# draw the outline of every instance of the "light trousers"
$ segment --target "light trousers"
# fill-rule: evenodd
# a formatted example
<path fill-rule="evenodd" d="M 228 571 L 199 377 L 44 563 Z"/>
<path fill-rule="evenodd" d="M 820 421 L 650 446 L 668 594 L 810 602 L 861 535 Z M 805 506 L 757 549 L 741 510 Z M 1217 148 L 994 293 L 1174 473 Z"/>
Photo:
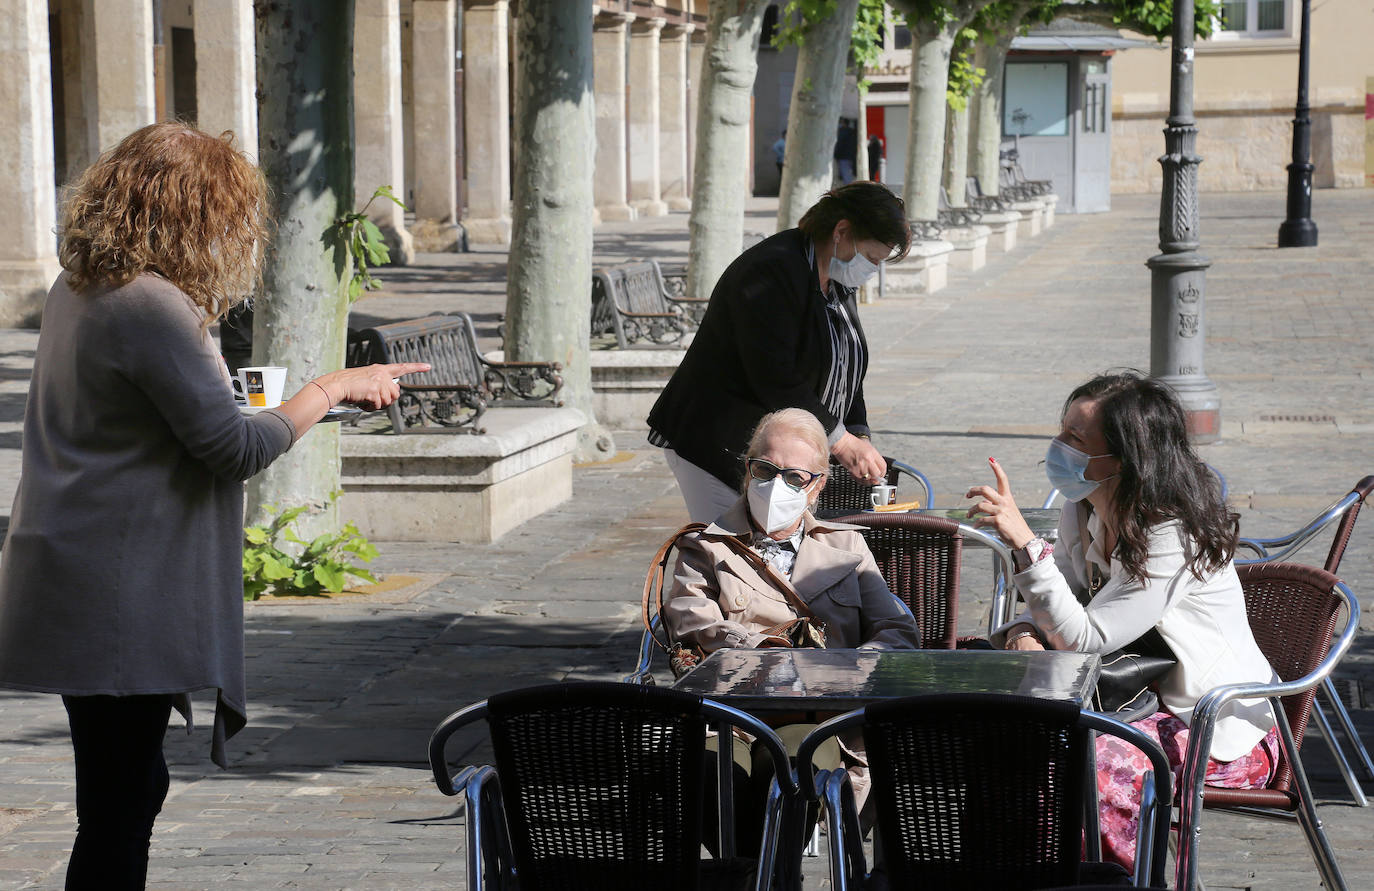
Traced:
<path fill-rule="evenodd" d="M 683 458 L 670 448 L 664 448 L 664 459 L 675 476 L 692 522 L 711 523 L 732 507 L 739 498 L 741 493 L 732 489 L 714 475 Z"/>

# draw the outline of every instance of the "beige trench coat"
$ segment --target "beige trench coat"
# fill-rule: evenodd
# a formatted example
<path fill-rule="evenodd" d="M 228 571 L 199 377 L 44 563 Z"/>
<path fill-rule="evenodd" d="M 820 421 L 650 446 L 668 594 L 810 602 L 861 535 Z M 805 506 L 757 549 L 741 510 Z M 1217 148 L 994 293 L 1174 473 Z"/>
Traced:
<path fill-rule="evenodd" d="M 674 639 L 695 644 L 708 653 L 723 647 L 757 647 L 764 638 L 763 630 L 798 617 L 785 596 L 723 539 L 752 536 L 746 500 L 742 498 L 705 530 L 680 539 L 672 587 L 663 608 L 663 621 Z M 803 519 L 804 535 L 791 576 L 794 591 L 825 624 L 829 648 L 918 649 L 919 640 L 912 615 L 889 590 L 857 526 L 818 520 L 808 512 Z"/>

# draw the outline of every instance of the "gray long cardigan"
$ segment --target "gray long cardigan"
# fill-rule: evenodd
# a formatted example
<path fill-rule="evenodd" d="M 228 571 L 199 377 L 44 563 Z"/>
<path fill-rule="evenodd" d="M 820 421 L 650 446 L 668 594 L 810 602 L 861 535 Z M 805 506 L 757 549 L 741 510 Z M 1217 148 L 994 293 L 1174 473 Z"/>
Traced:
<path fill-rule="evenodd" d="M 160 277 L 145 274 L 122 288 L 76 295 L 61 276 L 49 292 L 30 386 L 23 433 L 22 474 L 0 563 L 0 685 L 28 690 L 78 695 L 177 694 L 176 705 L 190 720 L 189 691 L 218 688 L 211 757 L 224 766 L 224 742 L 246 723 L 242 607 L 243 483 L 292 446 L 297 431 L 283 413 L 270 411 L 244 419 L 233 401 L 219 357 L 201 327 L 202 314 L 179 289 Z"/>

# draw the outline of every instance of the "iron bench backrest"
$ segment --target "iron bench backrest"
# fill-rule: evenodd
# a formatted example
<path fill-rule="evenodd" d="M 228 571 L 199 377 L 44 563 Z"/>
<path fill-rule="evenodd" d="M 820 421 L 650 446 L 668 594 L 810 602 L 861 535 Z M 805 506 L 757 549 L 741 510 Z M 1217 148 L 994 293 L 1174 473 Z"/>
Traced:
<path fill-rule="evenodd" d="M 489 406 L 496 403 L 562 405 L 557 397 L 562 384 L 559 363 L 518 363 L 486 361 L 480 353 L 471 316 L 463 312 L 377 326 L 358 333 L 359 347 L 350 349 L 350 365 L 359 360 L 379 362 L 427 362 L 432 370 L 405 376 L 401 398 L 387 409 L 394 430 L 399 433 L 416 426 L 469 427 L 474 434 L 483 432 L 477 422 Z"/>

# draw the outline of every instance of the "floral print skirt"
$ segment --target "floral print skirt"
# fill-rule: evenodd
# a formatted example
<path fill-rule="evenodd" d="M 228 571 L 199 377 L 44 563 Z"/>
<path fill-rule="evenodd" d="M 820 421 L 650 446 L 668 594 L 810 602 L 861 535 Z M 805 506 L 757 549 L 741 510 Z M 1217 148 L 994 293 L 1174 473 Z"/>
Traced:
<path fill-rule="evenodd" d="M 1143 753 L 1116 737 L 1101 735 L 1096 740 L 1097 775 L 1100 826 L 1104 858 L 1120 864 L 1130 871 L 1134 867 L 1138 814 L 1143 776 L 1150 768 L 1149 761 Z M 1237 789 L 1263 787 L 1270 781 L 1278 761 L 1279 749 L 1277 728 L 1273 728 L 1248 754 L 1226 763 L 1209 759 L 1205 780 L 1208 785 Z M 1178 785 L 1183 760 L 1187 752 L 1189 728 L 1181 719 L 1162 711 L 1131 724 L 1159 743 L 1172 769 L 1174 788 Z"/>

